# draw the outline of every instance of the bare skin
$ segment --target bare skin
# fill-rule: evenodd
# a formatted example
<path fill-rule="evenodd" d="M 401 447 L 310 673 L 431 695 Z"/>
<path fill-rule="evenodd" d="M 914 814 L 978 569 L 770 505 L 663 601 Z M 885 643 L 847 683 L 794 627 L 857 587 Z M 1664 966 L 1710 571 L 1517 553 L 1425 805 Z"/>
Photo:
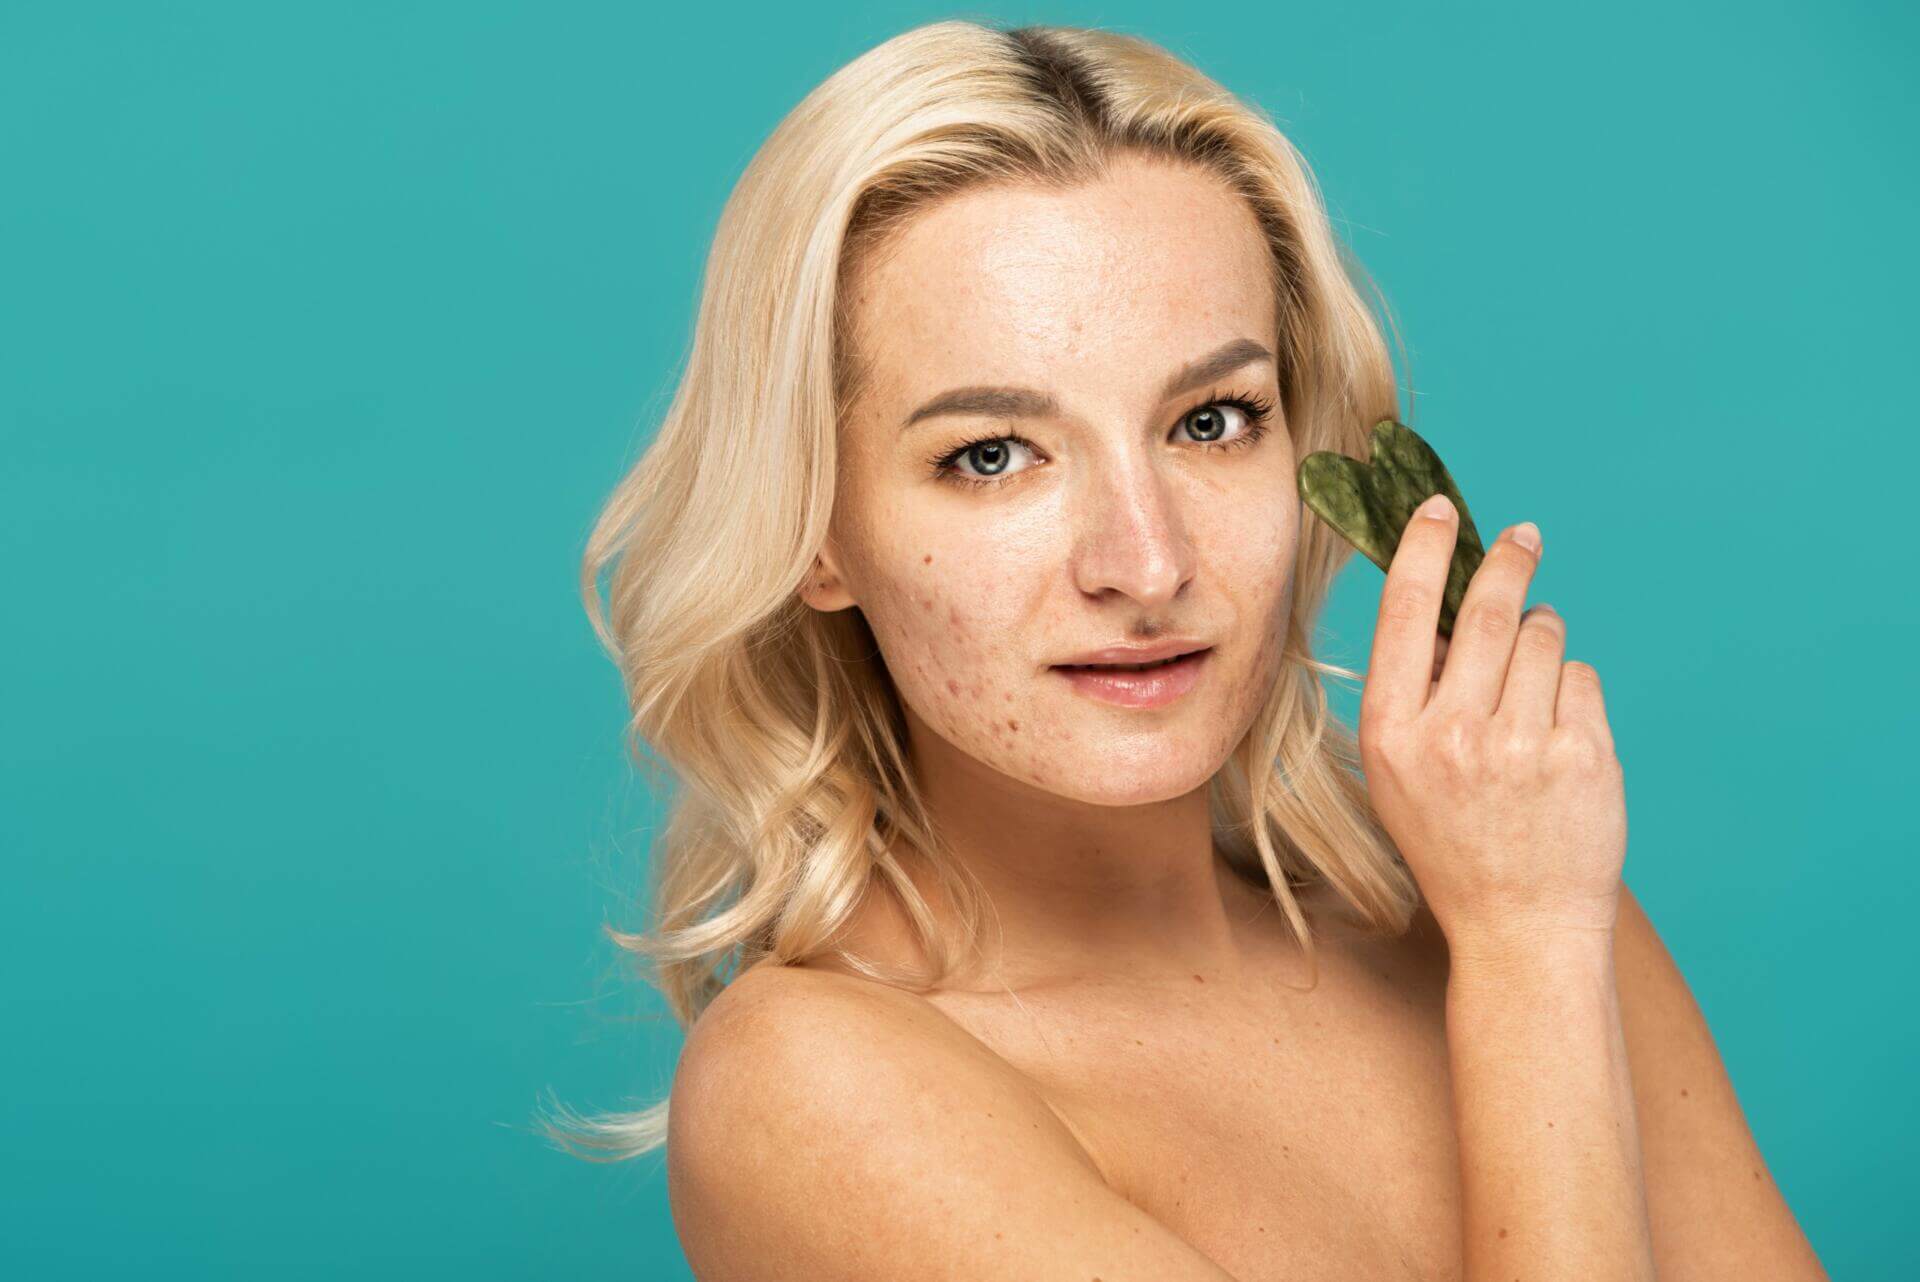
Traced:
<path fill-rule="evenodd" d="M 853 305 L 875 382 L 847 419 L 833 528 L 805 598 L 817 610 L 861 609 L 903 700 L 913 762 L 936 821 L 987 890 L 998 918 L 982 960 L 930 995 L 909 995 L 852 974 L 831 954 L 801 967 L 757 966 L 718 996 L 691 1033 L 675 1082 L 668 1147 L 676 1225 L 701 1278 L 1011 1276 L 1118 1279 L 1652 1277 L 1653 1258 L 1611 940 L 1625 817 L 1602 754 L 1566 751 L 1566 772 L 1486 769 L 1499 681 L 1520 651 L 1533 733 L 1556 724 L 1557 618 L 1519 611 L 1536 557 L 1503 535 L 1473 583 L 1452 648 L 1433 633 L 1453 527 L 1434 525 L 1405 540 L 1388 581 L 1361 726 L 1371 789 L 1434 907 L 1400 940 L 1363 937 L 1325 895 L 1303 896 L 1319 947 L 1318 985 L 1265 888 L 1243 883 L 1214 852 L 1205 791 L 1277 675 L 1302 508 L 1273 363 L 1256 358 L 1170 396 L 1169 376 L 1238 343 L 1273 353 L 1277 336 L 1263 240 L 1245 204 L 1204 173 L 1128 160 L 1107 180 L 1060 194 L 1010 187 L 971 191 L 921 214 L 859 284 Z M 1121 709 L 1083 697 L 1049 667 L 1091 648 L 1169 636 L 1213 647 L 1199 685 L 1162 709 Z M 979 386 L 1036 388 L 1057 404 L 1033 415 L 908 417 L 941 392 Z M 890 895 L 863 900 L 842 944 L 898 966 L 922 960 Z M 1738 1234 L 1683 1242 L 1684 1226 L 1668 1237 L 1670 1259 L 1732 1258 Z M 1729 1105 L 1711 1123 L 1743 1173 L 1757 1155 Z M 1565 704 L 1593 745 L 1601 743 L 1597 685 Z M 1793 1233 L 1783 1207 L 1756 1199 L 1750 1211 L 1782 1243 Z M 1663 1181 L 1691 1198 L 1694 1176 L 1662 1145 Z M 1271 403 L 1265 436 L 1223 397 Z M 1547 895 L 1522 864 L 1530 850 L 1553 853 Z M 1641 1039 L 1634 1062 L 1665 1090 L 1653 1041 Z M 1440 783 L 1472 799 L 1484 818 L 1444 810 Z M 933 882 L 905 863 L 940 918 L 947 912 Z M 1577 821 L 1585 844 L 1537 840 Z"/>
<path fill-rule="evenodd" d="M 1247 965 L 1234 983 L 1194 973 L 1150 984 L 1119 977 L 994 990 L 947 986 L 921 997 L 942 1019 L 912 1033 L 914 1050 L 939 1063 L 941 1041 L 954 1026 L 992 1052 L 999 1070 L 1044 1101 L 1104 1183 L 1241 1282 L 1264 1278 L 1461 1279 L 1461 1186 L 1453 1125 L 1445 1023 L 1446 949 L 1437 929 L 1424 912 L 1403 939 L 1382 939 L 1353 930 L 1321 890 L 1302 895 L 1318 948 L 1316 969 L 1293 942 L 1271 901 L 1221 867 L 1223 894 L 1243 935 Z M 865 903 L 847 947 L 895 964 L 918 958 L 902 914 L 878 895 Z M 872 995 L 877 986 L 828 956 L 806 965 L 819 979 Z M 761 964 L 736 983 L 797 996 L 791 969 Z"/>

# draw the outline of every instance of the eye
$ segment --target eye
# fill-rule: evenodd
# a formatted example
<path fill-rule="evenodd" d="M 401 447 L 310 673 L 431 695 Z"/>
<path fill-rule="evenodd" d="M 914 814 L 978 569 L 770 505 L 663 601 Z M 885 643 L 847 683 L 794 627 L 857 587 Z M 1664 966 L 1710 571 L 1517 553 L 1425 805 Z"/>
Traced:
<path fill-rule="evenodd" d="M 975 439 L 931 460 L 935 476 L 967 487 L 988 488 L 1001 484 L 1017 475 L 1019 471 L 1008 471 L 1011 457 L 1010 448 L 1015 446 L 1032 452 L 1032 444 L 1017 436 L 993 436 Z M 977 479 L 955 469 L 961 461 L 971 462 L 983 469 L 984 479 Z"/>
<path fill-rule="evenodd" d="M 1190 411 L 1179 421 L 1184 424 L 1191 422 L 1204 425 L 1195 429 L 1200 443 L 1218 449 L 1241 448 L 1250 446 L 1266 435 L 1273 407 L 1272 402 L 1252 394 L 1237 394 L 1212 400 Z M 1223 407 L 1236 410 L 1246 421 L 1239 434 L 1222 441 L 1217 436 L 1226 430 L 1219 410 Z"/>
<path fill-rule="evenodd" d="M 1212 398 L 1181 415 L 1178 425 L 1193 424 L 1194 442 L 1209 451 L 1248 448 L 1267 434 L 1274 403 L 1251 393 Z M 1035 453 L 1032 443 L 1014 434 L 975 438 L 928 460 L 934 478 L 965 488 L 986 490 L 1009 482 L 1025 470 L 1011 468 L 1012 447 Z M 1221 410 L 1236 411 L 1244 421 L 1237 434 L 1221 439 L 1232 417 Z M 982 469 L 978 478 L 959 469 L 963 461 Z"/>

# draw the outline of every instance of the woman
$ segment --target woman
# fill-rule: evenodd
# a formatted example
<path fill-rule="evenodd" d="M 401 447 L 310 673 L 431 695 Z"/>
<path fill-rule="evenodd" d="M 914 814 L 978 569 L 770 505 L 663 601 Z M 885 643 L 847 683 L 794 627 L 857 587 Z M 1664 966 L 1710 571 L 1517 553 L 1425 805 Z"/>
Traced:
<path fill-rule="evenodd" d="M 1541 545 L 1531 522 L 1506 530 L 1471 583 L 1451 655 L 1435 627 L 1457 516 L 1444 502 L 1408 527 L 1387 577 L 1356 737 L 1331 718 L 1318 672 L 1307 638 L 1348 546 L 1300 505 L 1294 469 L 1314 449 L 1364 456 L 1368 428 L 1399 409 L 1390 359 L 1301 159 L 1267 119 L 1159 48 L 1117 33 L 949 22 L 909 30 L 838 71 L 784 120 L 750 165 L 720 220 L 687 373 L 655 442 L 611 500 L 589 546 L 582 588 L 629 685 L 635 729 L 683 782 L 656 858 L 657 933 L 615 937 L 647 958 L 689 1035 L 668 1101 L 636 1116 L 562 1120 L 555 1135 L 621 1157 L 665 1143 L 675 1224 L 701 1278 L 1198 1278 L 1824 1275 L 1763 1166 L 1696 1007 L 1624 886 L 1624 788 L 1594 669 L 1564 659 L 1565 626 L 1549 607 L 1522 608 Z M 613 565 L 606 620 L 595 589 Z"/>

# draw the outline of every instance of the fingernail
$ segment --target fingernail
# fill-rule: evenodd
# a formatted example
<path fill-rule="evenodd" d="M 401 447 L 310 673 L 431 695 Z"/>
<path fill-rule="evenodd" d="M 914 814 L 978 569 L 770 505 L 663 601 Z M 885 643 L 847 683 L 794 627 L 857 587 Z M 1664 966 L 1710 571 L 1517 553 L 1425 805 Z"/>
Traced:
<path fill-rule="evenodd" d="M 1542 544 L 1538 528 L 1534 522 L 1528 521 L 1516 526 L 1511 533 L 1512 540 L 1532 552 L 1538 553 Z"/>
<path fill-rule="evenodd" d="M 1420 515 L 1430 519 L 1447 520 L 1453 513 L 1453 506 L 1445 494 L 1435 494 L 1423 503 L 1418 510 Z"/>

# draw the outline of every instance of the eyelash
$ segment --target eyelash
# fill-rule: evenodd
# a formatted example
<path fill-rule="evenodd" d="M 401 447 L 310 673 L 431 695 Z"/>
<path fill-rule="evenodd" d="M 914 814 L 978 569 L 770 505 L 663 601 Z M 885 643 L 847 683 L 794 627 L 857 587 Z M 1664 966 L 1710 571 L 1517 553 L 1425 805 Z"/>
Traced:
<path fill-rule="evenodd" d="M 1222 406 L 1237 408 L 1247 416 L 1247 422 L 1241 434 L 1229 440 L 1216 442 L 1196 442 L 1201 448 L 1211 451 L 1223 451 L 1250 447 L 1266 436 L 1271 427 L 1269 421 L 1274 407 L 1272 401 L 1250 393 L 1211 399 L 1196 405 L 1180 416 L 1179 423 L 1200 410 Z M 1015 472 L 992 478 L 979 479 L 963 475 L 953 468 L 958 460 L 975 446 L 995 441 L 1011 441 L 1033 449 L 1032 443 L 1017 435 L 997 434 L 973 438 L 927 461 L 935 478 L 966 489 L 991 489 L 1017 478 L 1021 473 Z"/>

